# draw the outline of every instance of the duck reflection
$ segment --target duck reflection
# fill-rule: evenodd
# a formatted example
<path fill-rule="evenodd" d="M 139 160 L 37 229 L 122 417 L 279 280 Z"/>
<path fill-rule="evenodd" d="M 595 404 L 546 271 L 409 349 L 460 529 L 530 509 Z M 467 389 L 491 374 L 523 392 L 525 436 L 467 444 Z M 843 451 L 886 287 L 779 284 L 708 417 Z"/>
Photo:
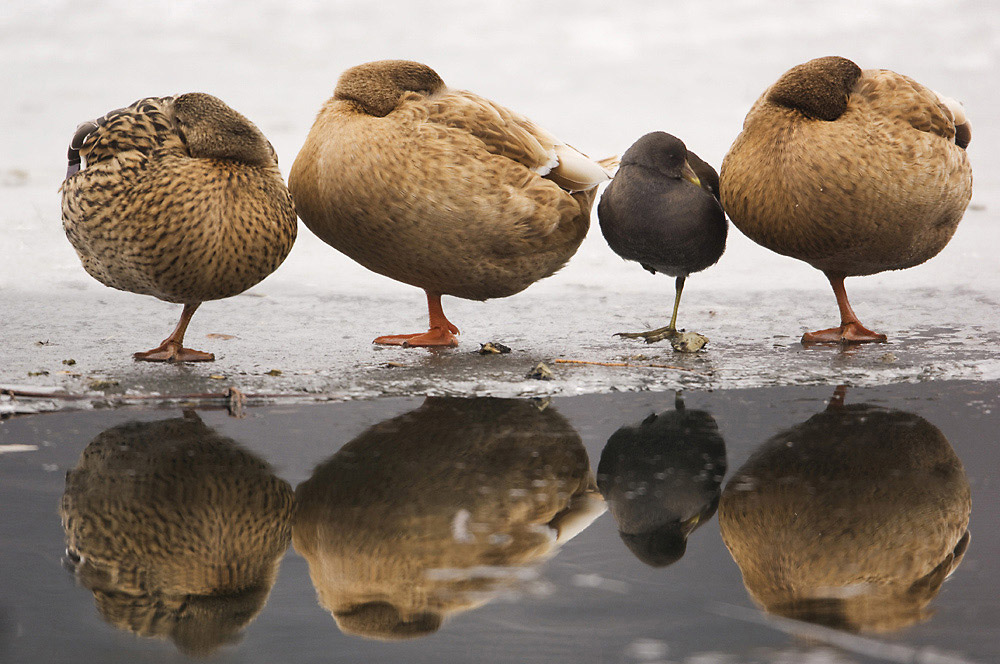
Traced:
<path fill-rule="evenodd" d="M 679 393 L 673 411 L 650 415 L 637 426 L 623 426 L 610 437 L 602 453 L 597 474 L 597 483 L 618 526 L 621 539 L 639 560 L 651 566 L 661 567 L 674 563 L 684 555 L 688 536 L 712 517 L 716 510 L 726 469 L 725 443 L 712 416 L 704 411 L 686 409 Z"/>
<path fill-rule="evenodd" d="M 827 410 L 767 441 L 728 482 L 718 510 L 723 539 L 740 568 L 749 594 L 769 612 L 851 631 L 888 632 L 926 619 L 930 614 L 927 605 L 937 594 L 944 580 L 958 566 L 969 543 L 970 489 L 961 463 L 942 433 L 925 419 L 910 413 L 864 404 L 844 406 L 845 388 L 839 387 Z"/>
<path fill-rule="evenodd" d="M 115 626 L 143 636 L 170 638 L 186 655 L 205 656 L 231 641 L 263 608 L 290 540 L 293 493 L 289 484 L 275 476 L 267 464 L 207 426 L 191 411 L 181 418 L 124 424 L 104 431 L 87 446 L 76 468 L 68 472 L 60 511 L 67 542 L 66 563 L 81 584 L 93 593 L 101 617 Z"/>
<path fill-rule="evenodd" d="M 501 593 L 514 591 L 533 581 L 533 566 L 552 555 L 560 545 L 581 531 L 606 509 L 591 475 L 587 454 L 577 433 L 553 408 L 542 409 L 530 401 L 503 399 L 428 398 L 419 408 L 369 428 L 319 467 L 296 491 L 297 510 L 293 530 L 293 546 L 307 559 L 320 604 L 330 611 L 342 632 L 384 640 L 418 637 L 437 631 L 446 617 L 481 605 Z"/>

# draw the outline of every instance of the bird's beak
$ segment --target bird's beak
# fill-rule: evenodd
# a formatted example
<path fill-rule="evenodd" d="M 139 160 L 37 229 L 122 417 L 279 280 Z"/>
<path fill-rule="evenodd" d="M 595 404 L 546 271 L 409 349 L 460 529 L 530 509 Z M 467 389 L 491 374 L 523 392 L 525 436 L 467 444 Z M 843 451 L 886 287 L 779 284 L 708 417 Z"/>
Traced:
<path fill-rule="evenodd" d="M 697 526 L 701 519 L 701 514 L 696 514 L 696 515 L 681 523 L 681 528 L 682 532 L 686 535 L 693 531 L 696 526 Z M 695 183 L 698 183 L 697 177 L 695 175 Z"/>
<path fill-rule="evenodd" d="M 687 161 L 686 160 L 682 169 L 682 175 L 683 179 L 688 181 L 700 188 L 702 186 L 700 180 L 695 173 Z"/>

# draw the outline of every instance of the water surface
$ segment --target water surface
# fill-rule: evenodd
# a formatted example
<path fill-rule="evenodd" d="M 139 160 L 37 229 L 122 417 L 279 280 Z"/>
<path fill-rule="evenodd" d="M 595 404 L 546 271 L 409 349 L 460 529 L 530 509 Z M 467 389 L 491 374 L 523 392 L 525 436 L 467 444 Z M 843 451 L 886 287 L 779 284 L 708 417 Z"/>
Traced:
<path fill-rule="evenodd" d="M 13 662 L 224 661 L 577 662 L 992 662 L 998 659 L 997 490 L 995 453 L 1000 391 L 995 383 L 939 382 L 849 389 L 840 407 L 834 385 L 704 392 L 610 394 L 534 400 L 417 398 L 253 408 L 240 420 L 218 410 L 124 409 L 22 416 L 0 422 L 0 660 Z"/>

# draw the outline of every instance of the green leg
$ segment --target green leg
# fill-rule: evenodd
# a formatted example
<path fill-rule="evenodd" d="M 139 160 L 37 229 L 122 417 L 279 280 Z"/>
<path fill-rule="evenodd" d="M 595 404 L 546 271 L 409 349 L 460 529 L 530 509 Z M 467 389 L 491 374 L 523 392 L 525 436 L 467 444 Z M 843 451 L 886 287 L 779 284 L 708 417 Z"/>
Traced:
<path fill-rule="evenodd" d="M 668 326 L 648 331 L 631 333 L 618 333 L 614 335 L 626 338 L 642 338 L 648 343 L 654 343 L 677 335 L 676 322 L 681 297 L 686 277 L 677 277 L 675 284 L 676 292 L 672 316 L 671 320 Z"/>

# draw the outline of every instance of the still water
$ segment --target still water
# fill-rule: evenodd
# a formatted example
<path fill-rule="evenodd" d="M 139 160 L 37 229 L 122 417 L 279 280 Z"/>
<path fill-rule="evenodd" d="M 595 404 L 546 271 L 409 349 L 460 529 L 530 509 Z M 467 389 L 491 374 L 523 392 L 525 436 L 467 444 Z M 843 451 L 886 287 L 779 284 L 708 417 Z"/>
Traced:
<path fill-rule="evenodd" d="M 940 382 L 861 389 L 826 387 L 593 395 L 546 400 L 418 398 L 254 408 L 241 420 L 217 410 L 109 410 L 14 417 L 0 424 L 0 662 L 179 662 L 205 658 L 222 662 L 589 662 L 722 664 L 788 662 L 993 662 L 1000 659 L 997 456 L 1000 386 L 994 383 Z"/>

